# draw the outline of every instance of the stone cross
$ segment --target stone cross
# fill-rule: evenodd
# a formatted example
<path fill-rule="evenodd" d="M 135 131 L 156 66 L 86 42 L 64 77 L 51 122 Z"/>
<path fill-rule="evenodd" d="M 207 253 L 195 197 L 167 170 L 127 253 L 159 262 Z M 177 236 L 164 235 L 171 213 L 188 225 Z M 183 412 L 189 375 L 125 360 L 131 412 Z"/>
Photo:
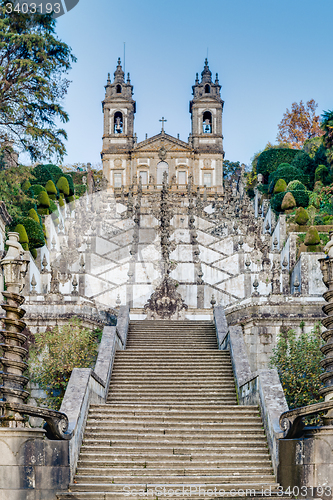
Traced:
<path fill-rule="evenodd" d="M 164 122 L 168 122 L 167 121 L 164 117 L 161 117 L 163 118 L 158 121 L 162 122 L 162 128 L 161 132 L 164 132 Z"/>

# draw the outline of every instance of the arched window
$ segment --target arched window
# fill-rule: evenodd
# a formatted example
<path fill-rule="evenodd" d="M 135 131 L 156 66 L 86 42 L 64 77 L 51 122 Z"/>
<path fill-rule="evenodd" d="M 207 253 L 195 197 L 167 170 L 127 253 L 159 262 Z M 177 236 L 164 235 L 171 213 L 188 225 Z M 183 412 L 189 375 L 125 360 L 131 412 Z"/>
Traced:
<path fill-rule="evenodd" d="M 121 112 L 116 112 L 114 116 L 114 133 L 123 133 L 123 117 Z"/>
<path fill-rule="evenodd" d="M 211 85 L 207 84 L 205 86 L 205 93 L 210 93 L 210 86 Z"/>
<path fill-rule="evenodd" d="M 203 133 L 211 133 L 212 131 L 212 116 L 210 112 L 209 111 L 205 111 L 203 115 Z"/>
<path fill-rule="evenodd" d="M 116 87 L 116 93 L 121 93 L 122 91 L 121 85 L 119 83 Z"/>

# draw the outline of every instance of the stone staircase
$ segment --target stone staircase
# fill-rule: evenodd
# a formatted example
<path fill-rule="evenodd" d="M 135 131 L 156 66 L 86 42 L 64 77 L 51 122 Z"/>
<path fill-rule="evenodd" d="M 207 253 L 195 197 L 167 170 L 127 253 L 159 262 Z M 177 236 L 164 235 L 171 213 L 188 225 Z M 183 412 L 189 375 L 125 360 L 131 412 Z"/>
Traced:
<path fill-rule="evenodd" d="M 75 478 L 67 493 L 58 494 L 57 499 L 118 500 L 126 498 L 204 498 L 260 498 L 276 495 L 278 486 L 273 472 L 262 422 L 256 406 L 238 406 L 229 352 L 217 350 L 215 327 L 212 322 L 203 321 L 131 321 L 127 349 L 116 354 L 107 403 L 103 405 L 91 405 Z"/>

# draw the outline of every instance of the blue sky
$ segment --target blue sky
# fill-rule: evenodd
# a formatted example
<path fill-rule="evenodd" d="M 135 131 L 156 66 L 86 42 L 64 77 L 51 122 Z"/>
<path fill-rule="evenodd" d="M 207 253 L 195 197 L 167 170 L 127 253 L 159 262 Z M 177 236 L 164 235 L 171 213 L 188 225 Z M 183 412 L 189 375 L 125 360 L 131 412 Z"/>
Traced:
<path fill-rule="evenodd" d="M 275 142 L 279 124 L 286 109 L 295 101 L 314 99 L 318 104 L 318 113 L 333 108 L 332 20 L 333 16 L 333 0 L 246 0 L 177 0 L 160 1 L 144 0 L 80 0 L 79 4 L 70 12 L 58 19 L 56 31 L 59 37 L 71 46 L 78 60 L 69 74 L 71 84 L 64 106 L 70 115 L 70 122 L 65 126 L 68 133 L 67 152 L 64 163 L 86 162 L 99 163 L 102 144 L 102 103 L 108 71 L 113 75 L 119 55 L 123 60 L 123 45 L 126 41 L 126 72 L 130 72 L 137 106 L 135 129 L 139 141 L 160 131 L 159 119 L 163 116 L 167 119 L 166 132 L 187 141 L 191 125 L 188 107 L 196 72 L 201 72 L 208 48 L 209 65 L 214 75 L 218 71 L 225 105 L 223 116 L 224 147 L 227 159 L 248 164 L 253 154 L 264 147 L 268 141 Z"/>

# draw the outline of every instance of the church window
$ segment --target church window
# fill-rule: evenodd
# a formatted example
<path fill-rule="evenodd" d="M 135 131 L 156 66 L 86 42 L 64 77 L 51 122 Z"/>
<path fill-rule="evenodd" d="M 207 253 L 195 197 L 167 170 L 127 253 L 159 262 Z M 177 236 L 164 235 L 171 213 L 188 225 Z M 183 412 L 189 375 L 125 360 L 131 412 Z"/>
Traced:
<path fill-rule="evenodd" d="M 203 133 L 211 133 L 212 131 L 212 116 L 210 112 L 208 111 L 206 111 L 203 115 Z"/>
<path fill-rule="evenodd" d="M 123 133 L 123 117 L 121 112 L 116 112 L 114 116 L 114 133 Z"/>
<path fill-rule="evenodd" d="M 167 162 L 162 161 L 158 163 L 157 168 L 156 174 L 157 178 L 157 183 L 158 185 L 162 185 L 163 181 L 163 176 L 164 172 L 167 172 L 167 174 L 169 173 L 169 169 L 168 164 Z"/>
<path fill-rule="evenodd" d="M 178 183 L 179 185 L 183 185 L 186 184 L 186 171 L 179 171 L 178 174 Z"/>
<path fill-rule="evenodd" d="M 140 171 L 139 175 L 140 175 L 142 185 L 147 185 L 148 183 L 148 172 L 146 171 Z"/>
<path fill-rule="evenodd" d="M 206 84 L 205 87 L 205 93 L 210 93 L 210 88 L 209 84 Z"/>
<path fill-rule="evenodd" d="M 207 187 L 211 187 L 211 173 L 204 173 L 204 177 L 203 182 L 204 180 L 203 184 Z"/>
<path fill-rule="evenodd" d="M 122 174 L 120 173 L 114 173 L 114 188 L 121 188 L 122 184 Z"/>
<path fill-rule="evenodd" d="M 116 91 L 117 93 L 121 93 L 122 91 L 121 85 L 118 84 L 116 87 Z"/>

